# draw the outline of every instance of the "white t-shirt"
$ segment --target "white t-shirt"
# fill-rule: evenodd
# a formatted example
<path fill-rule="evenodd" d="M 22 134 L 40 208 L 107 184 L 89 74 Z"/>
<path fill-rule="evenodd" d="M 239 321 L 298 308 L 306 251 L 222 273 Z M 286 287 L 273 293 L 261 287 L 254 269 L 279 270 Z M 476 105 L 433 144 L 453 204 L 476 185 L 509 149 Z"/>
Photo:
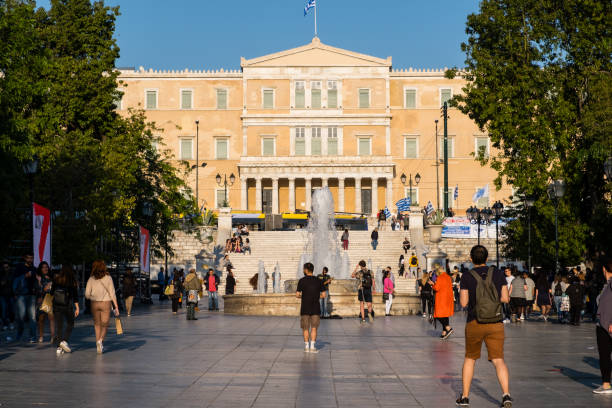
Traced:
<path fill-rule="evenodd" d="M 508 289 L 510 289 L 510 286 L 515 277 L 511 275 L 512 276 L 506 276 L 506 278 Z"/>

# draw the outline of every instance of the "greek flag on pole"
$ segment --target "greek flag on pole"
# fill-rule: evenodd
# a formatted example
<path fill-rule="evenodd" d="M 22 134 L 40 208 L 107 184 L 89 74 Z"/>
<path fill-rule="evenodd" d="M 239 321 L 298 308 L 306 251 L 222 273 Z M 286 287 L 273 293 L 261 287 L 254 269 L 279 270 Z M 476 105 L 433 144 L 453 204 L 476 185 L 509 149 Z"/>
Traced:
<path fill-rule="evenodd" d="M 458 198 L 458 185 L 456 185 L 454 192 L 454 200 L 457 200 Z"/>
<path fill-rule="evenodd" d="M 426 207 L 426 214 L 428 215 L 434 212 L 434 208 L 431 202 L 432 201 L 429 201 Z"/>
<path fill-rule="evenodd" d="M 387 207 L 385 207 L 384 212 L 386 218 L 389 219 L 392 217 L 392 213 L 390 211 Z"/>
<path fill-rule="evenodd" d="M 304 9 L 304 16 L 306 16 L 307 15 L 309 10 L 312 8 L 316 7 L 316 0 L 308 0 L 308 1 Z"/>
<path fill-rule="evenodd" d="M 473 202 L 477 202 L 480 198 L 489 196 L 489 185 L 487 184 L 482 188 L 478 189 L 474 195 L 473 194 L 472 200 Z"/>
<path fill-rule="evenodd" d="M 409 197 L 405 198 L 403 198 L 399 200 L 396 204 L 398 211 L 410 211 L 411 202 L 411 198 Z"/>

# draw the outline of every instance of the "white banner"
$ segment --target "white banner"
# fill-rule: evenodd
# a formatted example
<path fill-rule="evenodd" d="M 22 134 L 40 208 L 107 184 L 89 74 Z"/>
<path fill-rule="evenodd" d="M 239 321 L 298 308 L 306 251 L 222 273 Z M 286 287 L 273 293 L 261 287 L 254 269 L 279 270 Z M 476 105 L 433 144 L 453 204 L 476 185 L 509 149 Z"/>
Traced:
<path fill-rule="evenodd" d="M 150 273 L 150 237 L 149 230 L 141 226 L 140 227 L 140 268 L 141 272 Z"/>
<path fill-rule="evenodd" d="M 42 206 L 32 202 L 33 210 L 33 241 L 34 267 L 38 267 L 41 262 L 44 261 L 51 265 L 51 223 L 50 210 Z"/>

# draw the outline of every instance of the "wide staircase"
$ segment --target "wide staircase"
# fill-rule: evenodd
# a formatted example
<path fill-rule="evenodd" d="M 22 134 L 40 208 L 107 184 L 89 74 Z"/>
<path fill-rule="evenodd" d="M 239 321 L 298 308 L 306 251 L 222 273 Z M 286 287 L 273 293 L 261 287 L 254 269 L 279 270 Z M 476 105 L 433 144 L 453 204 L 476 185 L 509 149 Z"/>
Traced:
<path fill-rule="evenodd" d="M 243 294 L 252 293 L 253 289 L 249 284 L 249 279 L 258 271 L 260 259 L 264 262 L 265 271 L 268 275 L 268 292 L 272 292 L 272 274 L 277 263 L 281 273 L 281 281 L 298 278 L 298 269 L 301 257 L 307 244 L 308 236 L 307 231 L 271 231 L 251 232 L 249 237 L 252 250 L 252 254 L 230 253 L 230 259 L 234 267 L 234 274 L 237 280 L 236 294 Z M 359 261 L 363 259 L 370 265 L 374 273 L 388 266 L 392 268 L 396 285 L 396 292 L 403 294 L 416 294 L 416 280 L 411 278 L 406 279 L 398 277 L 398 259 L 403 252 L 402 245 L 405 236 L 410 236 L 409 231 L 379 231 L 379 243 L 376 251 L 372 250 L 370 237 L 371 231 L 350 231 L 349 249 L 346 251 L 349 257 L 351 268 L 355 267 Z M 382 291 L 381 276 L 375 276 L 377 291 Z M 224 294 L 224 278 L 220 288 Z M 335 271 L 329 271 L 333 277 Z M 315 271 L 316 275 L 321 272 Z"/>

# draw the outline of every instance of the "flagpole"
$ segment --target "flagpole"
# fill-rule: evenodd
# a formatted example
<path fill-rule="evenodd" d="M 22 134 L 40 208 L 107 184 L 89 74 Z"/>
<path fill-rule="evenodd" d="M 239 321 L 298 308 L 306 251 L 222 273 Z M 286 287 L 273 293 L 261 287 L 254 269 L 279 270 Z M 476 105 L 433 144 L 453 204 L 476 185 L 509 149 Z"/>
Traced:
<path fill-rule="evenodd" d="M 314 5 L 315 11 L 315 16 L 314 20 L 315 28 L 315 37 L 319 36 L 317 34 L 317 10 L 318 6 L 315 2 L 315 7 Z"/>

